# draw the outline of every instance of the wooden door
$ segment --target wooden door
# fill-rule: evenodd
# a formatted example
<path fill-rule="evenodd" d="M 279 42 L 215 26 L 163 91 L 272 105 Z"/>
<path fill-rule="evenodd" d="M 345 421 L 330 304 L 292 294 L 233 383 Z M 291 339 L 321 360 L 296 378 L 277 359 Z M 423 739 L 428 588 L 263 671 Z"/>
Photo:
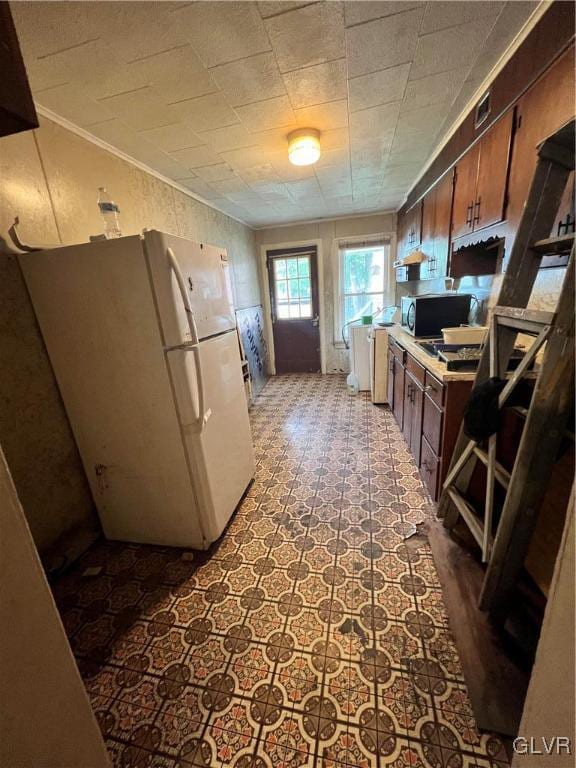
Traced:
<path fill-rule="evenodd" d="M 288 251 L 268 251 L 267 258 L 272 315 L 275 364 L 276 374 L 299 372 L 321 372 L 319 321 L 319 298 L 316 249 L 302 248 Z"/>
<path fill-rule="evenodd" d="M 475 199 L 479 157 L 480 152 L 478 143 L 468 151 L 457 164 L 455 174 L 453 207 L 452 216 L 452 239 L 457 238 L 472 231 L 473 225 L 473 212 Z"/>
<path fill-rule="evenodd" d="M 394 364 L 394 384 L 393 407 L 394 416 L 400 429 L 403 430 L 404 404 L 404 390 L 405 368 L 396 357 Z"/>
<path fill-rule="evenodd" d="M 448 273 L 448 263 L 452 214 L 454 171 L 450 170 L 436 185 L 434 229 L 434 264 L 435 270 L 434 277 L 445 277 Z"/>
<path fill-rule="evenodd" d="M 421 263 L 420 270 L 420 279 L 425 279 L 435 277 L 436 267 L 434 249 L 435 227 L 436 203 L 436 185 L 427 193 L 422 202 L 421 249 L 425 256 L 425 260 Z"/>
<path fill-rule="evenodd" d="M 393 409 L 394 403 L 394 386 L 395 364 L 395 358 L 391 350 L 388 348 L 387 357 L 388 370 L 387 387 L 387 400 L 391 410 Z"/>
<path fill-rule="evenodd" d="M 503 220 L 506 197 L 508 172 L 514 114 L 514 110 L 509 110 L 501 119 L 497 121 L 480 142 L 480 153 L 478 167 L 478 173 L 473 213 L 473 226 L 474 230 L 495 224 Z"/>

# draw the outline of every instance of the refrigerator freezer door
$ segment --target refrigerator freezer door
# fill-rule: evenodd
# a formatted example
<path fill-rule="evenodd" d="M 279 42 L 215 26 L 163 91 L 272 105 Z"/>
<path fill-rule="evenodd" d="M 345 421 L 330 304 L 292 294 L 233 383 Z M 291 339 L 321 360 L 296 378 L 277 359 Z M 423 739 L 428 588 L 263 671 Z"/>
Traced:
<path fill-rule="evenodd" d="M 232 298 L 228 258 L 225 250 L 210 245 L 194 243 L 188 240 L 156 231 L 147 231 L 144 236 L 146 251 L 151 273 L 165 346 L 172 347 L 192 341 L 189 324 L 175 273 L 168 255 L 168 248 L 174 254 L 176 265 L 184 285 L 195 320 L 199 338 L 203 339 L 235 328 L 236 322 Z"/>
<path fill-rule="evenodd" d="M 184 440 L 195 481 L 195 490 L 202 519 L 202 526 L 208 543 L 218 539 L 254 475 L 255 467 L 251 434 L 239 352 L 237 335 L 234 331 L 200 342 L 200 359 L 205 385 L 205 412 L 202 426 L 198 427 L 198 390 L 192 349 L 175 349 L 167 354 Z"/>

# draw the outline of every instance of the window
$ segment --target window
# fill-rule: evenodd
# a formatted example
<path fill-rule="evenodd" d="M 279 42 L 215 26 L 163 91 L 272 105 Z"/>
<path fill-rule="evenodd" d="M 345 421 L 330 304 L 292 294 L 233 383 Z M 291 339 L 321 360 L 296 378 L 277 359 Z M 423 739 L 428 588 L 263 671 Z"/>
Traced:
<path fill-rule="evenodd" d="M 290 256 L 273 259 L 274 296 L 276 315 L 279 319 L 307 319 L 312 318 L 311 285 L 310 272 L 310 255 Z"/>
<path fill-rule="evenodd" d="M 380 240 L 369 243 L 341 243 L 339 248 L 340 268 L 340 324 L 344 338 L 348 338 L 348 324 L 360 319 L 366 315 L 375 315 L 394 301 L 389 294 L 389 244 Z"/>

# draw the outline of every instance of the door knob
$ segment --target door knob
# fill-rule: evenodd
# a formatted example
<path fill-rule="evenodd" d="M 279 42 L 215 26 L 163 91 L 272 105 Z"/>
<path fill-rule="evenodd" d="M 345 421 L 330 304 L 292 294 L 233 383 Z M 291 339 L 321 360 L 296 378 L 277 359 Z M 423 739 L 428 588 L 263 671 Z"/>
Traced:
<path fill-rule="evenodd" d="M 319 323 L 319 315 L 316 315 L 312 320 L 312 324 L 317 327 Z"/>

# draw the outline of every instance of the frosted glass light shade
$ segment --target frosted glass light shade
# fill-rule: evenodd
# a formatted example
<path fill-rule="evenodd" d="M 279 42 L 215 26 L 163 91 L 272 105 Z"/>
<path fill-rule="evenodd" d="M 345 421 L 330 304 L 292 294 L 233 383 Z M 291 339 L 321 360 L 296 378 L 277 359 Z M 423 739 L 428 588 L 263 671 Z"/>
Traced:
<path fill-rule="evenodd" d="M 320 137 L 319 131 L 312 129 L 302 129 L 293 132 L 288 135 L 288 153 L 290 162 L 297 166 L 304 166 L 313 164 L 319 159 L 321 152 L 319 136 Z"/>

